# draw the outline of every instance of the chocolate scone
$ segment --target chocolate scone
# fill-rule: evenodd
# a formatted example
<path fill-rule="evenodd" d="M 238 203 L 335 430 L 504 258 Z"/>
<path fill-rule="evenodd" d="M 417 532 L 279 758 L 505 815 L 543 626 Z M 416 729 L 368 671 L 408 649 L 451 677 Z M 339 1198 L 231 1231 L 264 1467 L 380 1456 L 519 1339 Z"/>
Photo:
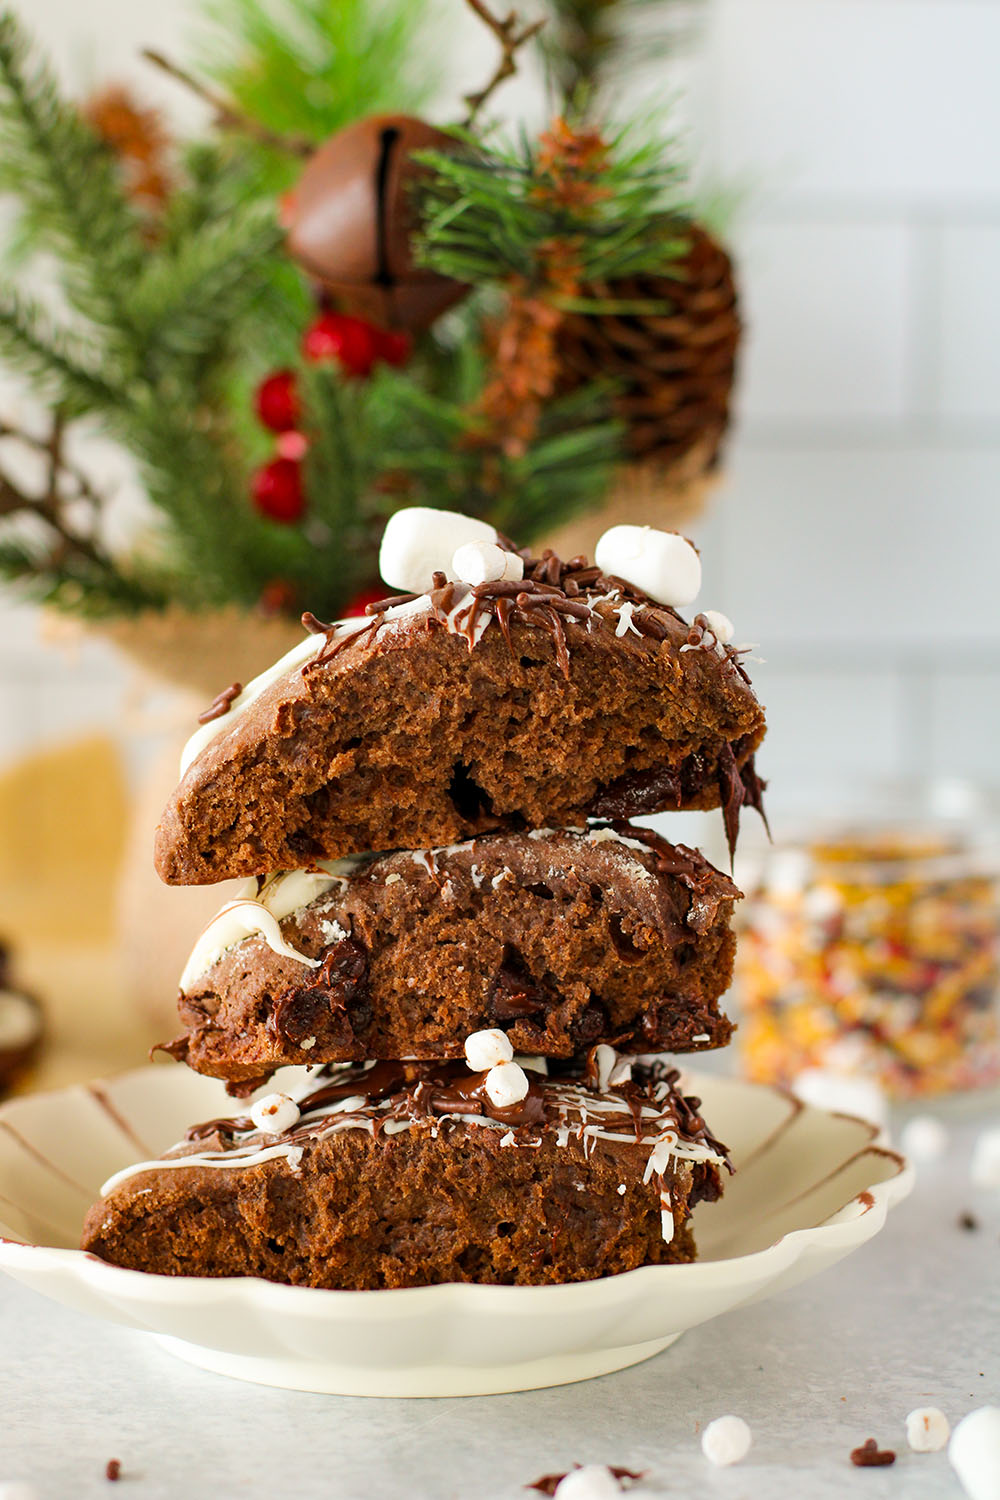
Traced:
<path fill-rule="evenodd" d="M 601 827 L 490 835 L 450 847 L 361 858 L 250 883 L 242 899 L 227 904 L 201 936 L 182 977 L 179 1009 L 186 1031 L 166 1049 L 198 1071 L 230 1081 L 232 1093 L 249 1093 L 281 1065 L 403 1057 L 434 1059 L 461 1056 L 463 1037 L 486 1026 L 504 1029 L 518 1053 L 568 1057 L 603 1039 L 630 1051 L 686 1051 L 725 1045 L 733 1028 L 716 1004 L 731 979 L 734 943 L 729 924 L 738 889 L 694 850 L 670 844 L 647 829 Z"/>
<path fill-rule="evenodd" d="M 81 1246 L 113 1264 L 166 1275 L 253 1276 L 291 1284 L 344 1289 L 390 1288 L 449 1282 L 540 1284 L 593 1279 L 646 1264 L 689 1261 L 696 1255 L 688 1216 L 696 1201 L 717 1197 L 726 1153 L 698 1115 L 698 1102 L 680 1094 L 678 1074 L 660 1065 L 632 1070 L 608 1049 L 599 1049 L 587 1079 L 549 1079 L 533 1071 L 520 1101 L 500 1108 L 489 1099 L 488 1074 L 467 1072 L 461 1064 L 380 1063 L 325 1072 L 302 1081 L 299 1101 L 274 1095 L 275 1124 L 289 1120 L 279 1134 L 267 1134 L 250 1117 L 211 1121 L 188 1132 L 190 1139 L 156 1162 L 140 1163 L 111 1179 L 87 1218 Z"/>
<path fill-rule="evenodd" d="M 578 825 L 590 817 L 621 819 L 666 809 L 723 807 L 731 845 L 743 802 L 761 807 L 753 754 L 764 733 L 764 717 L 736 649 L 721 642 L 699 615 L 692 626 L 627 583 L 582 564 L 549 557 L 526 560 L 523 580 L 470 585 L 443 581 L 426 595 L 370 606 L 370 616 L 324 626 L 306 616 L 316 633 L 246 688 L 221 693 L 185 753 L 183 777 L 161 820 L 156 843 L 156 868 L 166 882 L 197 884 L 285 869 L 372 849 L 429 847 L 493 830 Z"/>

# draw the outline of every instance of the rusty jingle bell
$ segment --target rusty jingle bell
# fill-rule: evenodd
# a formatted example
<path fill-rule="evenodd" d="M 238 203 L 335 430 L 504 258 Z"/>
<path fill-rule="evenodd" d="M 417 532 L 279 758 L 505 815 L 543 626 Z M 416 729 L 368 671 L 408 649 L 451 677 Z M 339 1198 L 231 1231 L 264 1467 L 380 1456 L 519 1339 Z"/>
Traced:
<path fill-rule="evenodd" d="M 409 154 L 415 151 L 453 147 L 454 138 L 413 116 L 380 114 L 352 123 L 320 147 L 307 164 L 298 183 L 281 203 L 289 255 L 313 278 L 336 297 L 342 308 L 383 326 L 421 331 L 468 292 L 464 284 L 414 264 L 411 245 L 415 225 L 411 191 L 421 169 Z"/>

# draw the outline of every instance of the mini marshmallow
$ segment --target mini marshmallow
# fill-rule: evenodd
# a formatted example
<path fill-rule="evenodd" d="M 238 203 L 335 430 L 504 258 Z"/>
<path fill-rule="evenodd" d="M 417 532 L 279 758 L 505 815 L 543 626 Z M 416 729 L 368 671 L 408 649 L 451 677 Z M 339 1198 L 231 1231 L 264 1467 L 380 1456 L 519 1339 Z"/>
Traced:
<path fill-rule="evenodd" d="M 387 585 L 402 592 L 421 594 L 431 589 L 435 570 L 447 573 L 457 548 L 466 543 L 478 542 L 497 543 L 497 531 L 489 523 L 455 512 L 415 506 L 402 509 L 391 516 L 384 531 L 379 556 L 379 571 Z"/>
<path fill-rule="evenodd" d="M 748 1454 L 752 1445 L 752 1433 L 747 1423 L 735 1415 L 725 1415 L 710 1422 L 702 1434 L 701 1444 L 704 1455 L 713 1465 L 726 1466 L 742 1461 Z"/>
<path fill-rule="evenodd" d="M 969 1413 L 955 1428 L 948 1447 L 948 1457 L 970 1500 L 1000 1500 L 1000 1407 L 987 1406 Z"/>
<path fill-rule="evenodd" d="M 299 1106 L 288 1096 L 275 1092 L 265 1096 L 251 1106 L 250 1117 L 257 1129 L 268 1134 L 278 1135 L 294 1127 L 300 1118 Z"/>
<path fill-rule="evenodd" d="M 491 1068 L 488 1073 L 484 1085 L 486 1093 L 492 1104 L 498 1108 L 505 1108 L 519 1103 L 528 1095 L 529 1081 L 523 1069 L 512 1061 L 506 1061 Z"/>
<path fill-rule="evenodd" d="M 691 543 L 677 533 L 630 525 L 617 525 L 605 532 L 598 541 L 595 551 L 595 561 L 604 573 L 619 576 L 660 603 L 673 607 L 680 607 L 691 603 L 700 591 L 702 578 L 700 558 Z"/>
<path fill-rule="evenodd" d="M 36 1487 L 26 1482 L 16 1481 L 0 1482 L 0 1500 L 40 1500 L 39 1493 Z"/>
<path fill-rule="evenodd" d="M 524 575 L 523 559 L 517 554 L 507 550 L 494 543 L 482 541 L 466 542 L 456 550 L 452 559 L 450 572 L 452 577 L 474 586 L 481 583 L 497 581 L 520 581 Z"/>
<path fill-rule="evenodd" d="M 506 1034 L 501 1029 L 485 1029 L 470 1034 L 466 1039 L 464 1046 L 465 1057 L 470 1069 L 477 1072 L 492 1069 L 513 1059 L 514 1049 Z"/>
<path fill-rule="evenodd" d="M 975 1144 L 970 1167 L 970 1178 L 976 1186 L 987 1188 L 1000 1188 L 1000 1128 L 995 1127 L 981 1132 Z"/>
<path fill-rule="evenodd" d="M 735 633 L 733 624 L 727 616 L 719 611 L 706 610 L 701 612 L 709 629 L 719 642 L 725 645 L 732 641 Z"/>
<path fill-rule="evenodd" d="M 608 1466 L 593 1464 L 576 1468 L 565 1475 L 554 1491 L 555 1500 L 618 1500 L 623 1488 Z"/>
<path fill-rule="evenodd" d="M 932 1407 L 916 1408 L 908 1414 L 905 1420 L 907 1440 L 911 1449 L 917 1452 L 935 1452 L 945 1448 L 950 1434 L 950 1425 L 947 1418 L 940 1409 Z"/>
<path fill-rule="evenodd" d="M 948 1133 L 943 1125 L 936 1117 L 929 1115 L 921 1115 L 913 1118 L 904 1126 L 900 1134 L 900 1145 L 904 1154 L 915 1162 L 931 1162 L 941 1159 L 945 1153 L 948 1142 Z"/>

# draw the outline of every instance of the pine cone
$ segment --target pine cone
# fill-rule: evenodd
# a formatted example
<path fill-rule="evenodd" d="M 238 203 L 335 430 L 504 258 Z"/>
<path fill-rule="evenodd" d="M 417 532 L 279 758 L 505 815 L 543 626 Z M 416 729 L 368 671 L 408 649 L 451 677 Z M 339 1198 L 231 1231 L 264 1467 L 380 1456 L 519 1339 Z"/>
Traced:
<path fill-rule="evenodd" d="M 688 231 L 689 247 L 668 276 L 641 275 L 625 280 L 587 285 L 584 295 L 621 301 L 668 301 L 670 312 L 650 315 L 572 314 L 564 319 L 557 335 L 560 392 L 567 393 L 597 378 L 612 378 L 621 385 L 615 408 L 626 424 L 629 457 L 669 468 L 697 449 L 703 473 L 714 466 L 729 419 L 729 405 L 741 328 L 731 262 L 724 248 L 703 229 L 694 224 Z"/>

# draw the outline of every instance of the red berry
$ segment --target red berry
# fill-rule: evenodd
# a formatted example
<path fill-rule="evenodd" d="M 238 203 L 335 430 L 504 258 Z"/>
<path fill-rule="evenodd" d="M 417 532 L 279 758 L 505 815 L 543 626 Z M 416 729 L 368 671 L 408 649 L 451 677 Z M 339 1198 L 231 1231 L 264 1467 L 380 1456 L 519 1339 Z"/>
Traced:
<path fill-rule="evenodd" d="M 377 332 L 372 325 L 361 319 L 350 315 L 335 313 L 323 313 L 306 331 L 302 345 L 304 357 L 313 362 L 335 359 L 347 374 L 358 377 L 368 377 L 378 355 Z"/>
<path fill-rule="evenodd" d="M 286 369 L 277 371 L 265 378 L 257 387 L 254 402 L 257 415 L 264 426 L 280 434 L 296 427 L 300 416 L 300 405 L 297 392 L 295 373 Z"/>
<path fill-rule="evenodd" d="M 258 469 L 252 478 L 252 497 L 254 505 L 261 514 L 275 521 L 286 523 L 294 522 L 302 516 L 305 508 L 305 500 L 301 466 L 293 460 L 279 457 Z"/>
<path fill-rule="evenodd" d="M 350 618 L 364 615 L 366 606 L 386 597 L 385 585 L 373 584 L 362 589 L 344 606 L 342 618 Z"/>
<path fill-rule="evenodd" d="M 402 367 L 408 362 L 412 354 L 413 342 L 411 337 L 407 332 L 378 329 L 377 334 L 377 351 L 380 358 L 392 367 Z"/>

